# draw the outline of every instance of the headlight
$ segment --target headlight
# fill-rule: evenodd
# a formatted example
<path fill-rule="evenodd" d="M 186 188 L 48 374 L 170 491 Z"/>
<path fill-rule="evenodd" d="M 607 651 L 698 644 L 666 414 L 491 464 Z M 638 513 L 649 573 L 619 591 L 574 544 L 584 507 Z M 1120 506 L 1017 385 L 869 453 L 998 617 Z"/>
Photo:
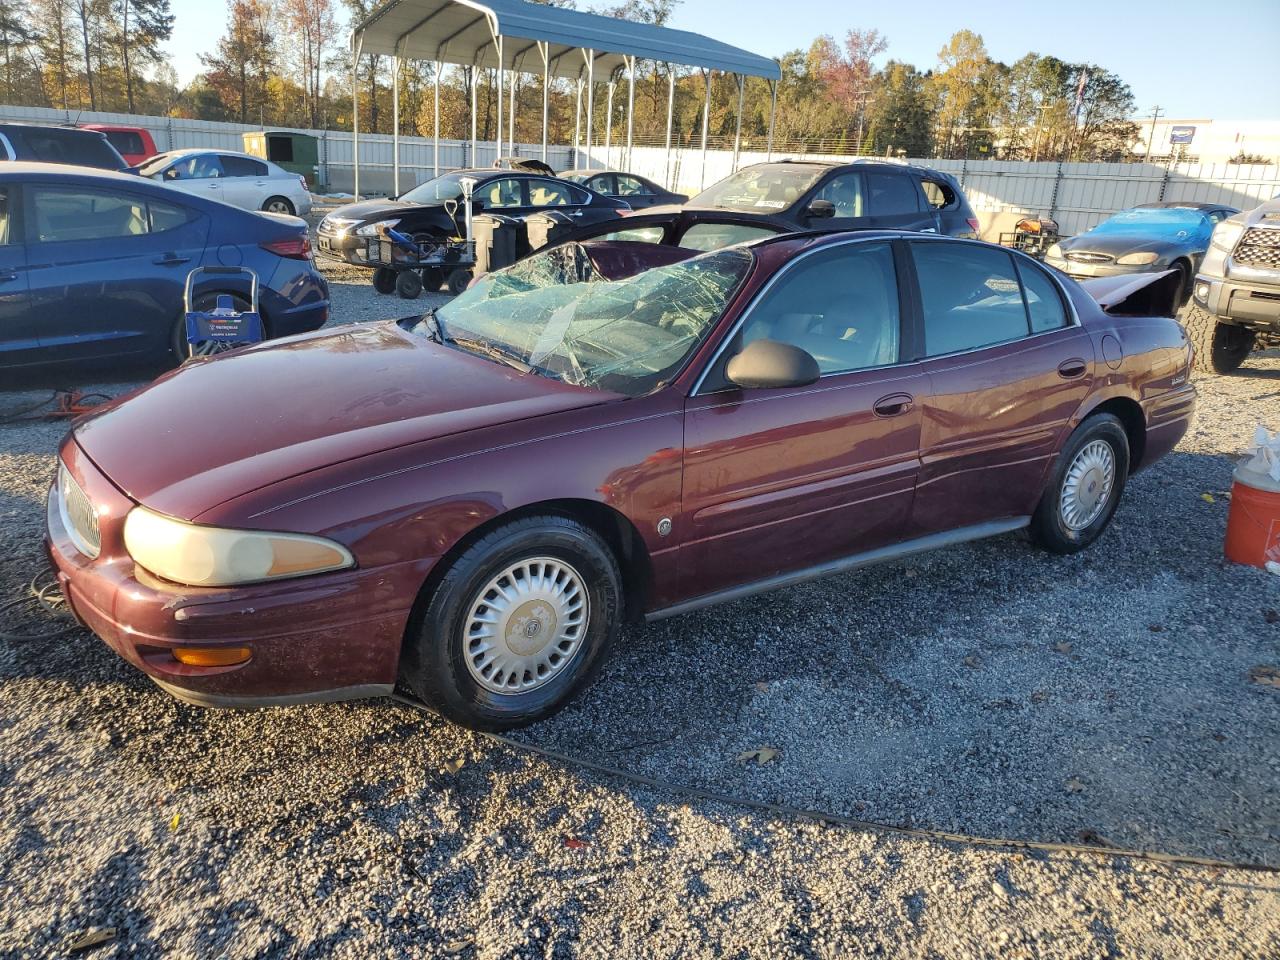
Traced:
<path fill-rule="evenodd" d="M 358 227 L 355 231 L 356 235 L 362 237 L 373 237 L 379 235 L 380 230 L 393 228 L 400 223 L 400 219 L 387 219 L 368 224 Z"/>
<path fill-rule="evenodd" d="M 1212 246 L 1225 252 L 1230 253 L 1234 248 L 1245 228 L 1245 224 L 1229 220 L 1225 220 L 1216 225 L 1211 235 L 1210 242 Z"/>
<path fill-rule="evenodd" d="M 158 514 L 143 507 L 135 507 L 127 516 L 124 529 L 124 545 L 137 564 L 157 576 L 181 584 L 196 586 L 231 586 L 314 574 L 354 566 L 353 556 L 343 546 L 321 538 L 295 534 L 223 529 L 187 523 Z"/>
<path fill-rule="evenodd" d="M 1148 265 L 1158 261 L 1159 255 L 1154 252 L 1141 252 L 1123 255 L 1116 260 L 1117 265 Z"/>
<path fill-rule="evenodd" d="M 333 216 L 328 216 L 322 222 L 322 226 L 326 225 L 338 236 L 345 236 L 350 228 L 355 224 L 359 222 L 358 220 Z"/>
<path fill-rule="evenodd" d="M 1048 258 L 1061 259 L 1063 255 L 1061 246 L 1059 243 L 1055 243 L 1050 246 L 1046 252 L 1046 257 Z"/>

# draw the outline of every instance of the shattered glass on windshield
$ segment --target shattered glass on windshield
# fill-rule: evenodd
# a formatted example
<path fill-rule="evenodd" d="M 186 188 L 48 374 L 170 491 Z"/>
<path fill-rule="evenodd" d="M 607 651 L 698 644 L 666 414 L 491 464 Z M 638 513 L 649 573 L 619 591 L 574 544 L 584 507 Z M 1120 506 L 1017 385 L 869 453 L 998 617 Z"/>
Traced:
<path fill-rule="evenodd" d="M 496 359 L 501 355 L 517 366 L 579 386 L 595 387 L 634 396 L 646 393 L 673 375 L 722 314 L 753 262 L 752 253 L 742 249 L 722 250 L 612 281 L 600 277 L 584 247 L 573 243 L 530 258 L 510 268 L 485 276 L 475 286 L 436 312 L 449 344 Z M 425 319 L 413 329 L 426 335 L 431 331 Z"/>

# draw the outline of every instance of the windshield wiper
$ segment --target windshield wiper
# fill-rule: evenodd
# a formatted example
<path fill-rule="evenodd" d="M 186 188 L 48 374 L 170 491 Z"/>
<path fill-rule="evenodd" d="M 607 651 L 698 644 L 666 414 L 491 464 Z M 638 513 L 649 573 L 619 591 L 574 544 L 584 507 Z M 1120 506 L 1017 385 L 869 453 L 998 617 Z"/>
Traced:
<path fill-rule="evenodd" d="M 431 339 L 443 345 L 447 340 L 443 322 L 439 317 L 436 308 L 431 308 L 424 314 L 422 319 L 430 324 L 432 330 Z"/>
<path fill-rule="evenodd" d="M 470 352 L 474 352 L 507 365 L 527 374 L 539 372 L 536 368 L 519 357 L 488 341 L 464 337 L 448 337 L 445 342 L 459 346 Z"/>

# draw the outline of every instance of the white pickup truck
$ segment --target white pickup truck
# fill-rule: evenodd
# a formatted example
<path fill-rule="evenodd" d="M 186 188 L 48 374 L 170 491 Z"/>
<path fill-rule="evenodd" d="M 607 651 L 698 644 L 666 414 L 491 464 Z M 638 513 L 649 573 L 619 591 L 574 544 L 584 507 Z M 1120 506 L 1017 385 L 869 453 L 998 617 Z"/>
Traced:
<path fill-rule="evenodd" d="M 1184 326 L 1196 349 L 1196 367 L 1208 371 L 1227 374 L 1240 366 L 1252 350 L 1280 345 L 1280 197 L 1218 223 L 1213 232 L 1210 246 L 1196 273 Z"/>

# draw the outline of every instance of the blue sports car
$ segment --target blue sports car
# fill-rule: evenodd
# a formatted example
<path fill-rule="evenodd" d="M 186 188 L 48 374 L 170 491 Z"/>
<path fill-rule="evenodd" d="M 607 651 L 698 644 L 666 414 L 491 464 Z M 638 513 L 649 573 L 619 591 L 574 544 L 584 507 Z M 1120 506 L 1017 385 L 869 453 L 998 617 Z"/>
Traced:
<path fill-rule="evenodd" d="M 1238 212 L 1235 208 L 1218 204 L 1174 201 L 1140 205 L 1120 212 L 1082 234 L 1056 243 L 1046 251 L 1045 262 L 1080 280 L 1125 274 L 1177 270 L 1181 273 L 1180 294 L 1175 302 L 1181 303 L 1189 292 L 1191 279 L 1206 251 L 1213 228 L 1220 221 Z"/>
<path fill-rule="evenodd" d="M 79 167 L 34 163 L 11 163 L 0 170 L 0 369 L 108 358 L 181 359 L 186 353 L 183 294 L 187 274 L 197 266 L 247 266 L 259 275 L 260 308 L 268 338 L 313 330 L 326 322 L 329 305 L 328 285 L 315 267 L 305 221 L 295 217 L 245 211 L 214 201 L 185 194 L 139 177 Z M 231 293 L 242 310 L 247 302 L 247 280 L 214 277 L 196 289 L 195 308 L 210 309 L 219 293 Z"/>

